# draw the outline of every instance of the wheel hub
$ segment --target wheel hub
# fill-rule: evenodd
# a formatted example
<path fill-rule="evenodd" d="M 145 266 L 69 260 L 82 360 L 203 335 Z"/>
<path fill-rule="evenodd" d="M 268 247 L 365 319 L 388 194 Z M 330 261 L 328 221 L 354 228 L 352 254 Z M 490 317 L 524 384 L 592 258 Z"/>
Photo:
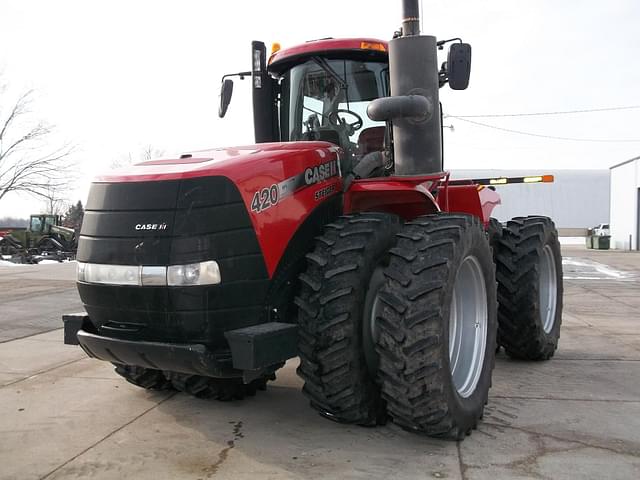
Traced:
<path fill-rule="evenodd" d="M 553 328 L 555 321 L 557 301 L 557 275 L 554 255 L 550 245 L 544 245 L 543 252 L 540 262 L 539 287 L 539 294 L 540 314 L 544 332 L 548 334 Z"/>
<path fill-rule="evenodd" d="M 483 368 L 487 340 L 488 324 L 487 292 L 482 269 L 477 259 L 473 256 L 468 256 L 463 261 L 457 273 L 454 285 L 450 308 L 449 323 L 449 363 L 453 383 L 459 395 L 465 398 L 469 397 L 475 390 Z"/>

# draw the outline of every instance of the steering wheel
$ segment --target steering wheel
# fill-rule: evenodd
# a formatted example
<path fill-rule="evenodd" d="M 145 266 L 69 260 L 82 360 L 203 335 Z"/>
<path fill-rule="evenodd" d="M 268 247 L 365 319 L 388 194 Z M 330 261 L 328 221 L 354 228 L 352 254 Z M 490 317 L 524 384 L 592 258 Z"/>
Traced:
<path fill-rule="evenodd" d="M 350 110 L 344 109 L 339 109 L 332 112 L 328 115 L 328 119 L 330 124 L 336 127 L 340 127 L 347 126 L 350 131 L 349 135 L 358 130 L 362 128 L 363 124 L 363 119 L 356 113 Z M 353 122 L 349 123 L 344 119 L 340 118 L 339 114 L 341 113 L 353 116 L 356 120 Z"/>

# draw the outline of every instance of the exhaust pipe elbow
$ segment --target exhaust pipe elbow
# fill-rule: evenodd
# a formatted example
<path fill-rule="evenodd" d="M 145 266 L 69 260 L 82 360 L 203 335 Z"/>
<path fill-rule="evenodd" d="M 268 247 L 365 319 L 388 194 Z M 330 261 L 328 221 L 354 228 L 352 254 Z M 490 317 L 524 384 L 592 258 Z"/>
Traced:
<path fill-rule="evenodd" d="M 400 96 L 396 96 L 380 98 L 373 101 L 367 106 L 367 114 L 372 121 L 391 121 L 396 119 L 405 118 L 418 122 L 423 121 L 429 118 L 433 112 L 433 107 L 432 103 L 427 97 L 420 95 L 404 95 Z"/>

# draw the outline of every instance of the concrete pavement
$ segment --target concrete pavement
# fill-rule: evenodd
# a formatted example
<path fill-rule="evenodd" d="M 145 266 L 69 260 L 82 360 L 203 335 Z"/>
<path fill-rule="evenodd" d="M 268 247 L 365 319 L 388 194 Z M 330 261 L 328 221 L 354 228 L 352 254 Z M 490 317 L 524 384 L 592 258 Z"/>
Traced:
<path fill-rule="evenodd" d="M 52 330 L 60 327 L 60 319 L 62 314 L 71 311 L 82 311 L 82 305 L 78 297 L 75 285 L 75 261 L 66 263 L 34 265 L 0 266 L 0 343 Z"/>
<path fill-rule="evenodd" d="M 577 261 L 572 276 L 594 278 L 565 281 L 565 310 L 560 348 L 551 362 L 535 363 L 512 361 L 500 353 L 485 417 L 473 435 L 460 443 L 434 440 L 408 433 L 391 424 L 373 429 L 342 425 L 325 420 L 308 407 L 292 360 L 278 374 L 278 380 L 254 398 L 228 403 L 201 400 L 170 392 L 148 392 L 132 386 L 114 374 L 110 365 L 86 358 L 77 347 L 63 346 L 61 329 L 0 344 L 0 479 L 127 478 L 159 480 L 173 478 L 271 479 L 448 478 L 458 479 L 567 478 L 640 479 L 640 255 L 565 249 L 564 255 L 610 267 L 611 273 L 590 273 L 594 263 Z M 13 299 L 29 310 L 32 298 Z M 0 286 L 0 302 L 7 296 Z"/>

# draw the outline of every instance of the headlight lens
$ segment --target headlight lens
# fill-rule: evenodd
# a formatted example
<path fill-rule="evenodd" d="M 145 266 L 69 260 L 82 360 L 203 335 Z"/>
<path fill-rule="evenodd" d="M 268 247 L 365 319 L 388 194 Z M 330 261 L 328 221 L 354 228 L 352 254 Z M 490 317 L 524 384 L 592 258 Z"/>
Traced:
<path fill-rule="evenodd" d="M 140 266 L 110 265 L 84 263 L 78 263 L 78 280 L 90 283 L 122 285 L 140 285 Z"/>
<path fill-rule="evenodd" d="M 136 266 L 96 264 L 77 262 L 77 277 L 79 282 L 116 285 L 151 286 L 168 286 L 210 285 L 221 283 L 221 277 L 218 264 L 214 260 L 185 265 L 163 266 Z"/>
<path fill-rule="evenodd" d="M 169 266 L 167 272 L 167 282 L 169 286 L 202 285 L 213 284 L 217 284 L 221 282 L 221 277 L 218 264 L 214 261 L 207 261 L 193 264 Z"/>

